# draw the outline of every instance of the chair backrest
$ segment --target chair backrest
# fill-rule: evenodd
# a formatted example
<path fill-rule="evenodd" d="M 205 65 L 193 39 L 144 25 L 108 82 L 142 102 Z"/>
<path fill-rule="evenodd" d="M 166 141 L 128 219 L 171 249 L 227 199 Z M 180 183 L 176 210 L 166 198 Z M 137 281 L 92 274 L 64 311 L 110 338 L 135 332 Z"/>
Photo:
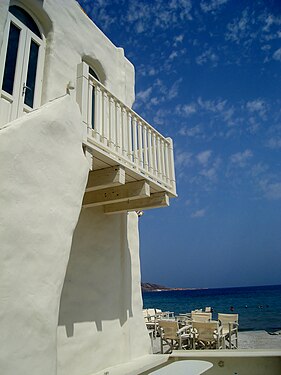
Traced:
<path fill-rule="evenodd" d="M 206 322 L 210 321 L 212 318 L 212 313 L 210 312 L 196 312 L 192 311 L 191 313 L 191 317 L 193 321 Z"/>
<path fill-rule="evenodd" d="M 193 328 L 198 335 L 197 339 L 203 341 L 214 341 L 215 338 L 214 333 L 216 329 L 218 333 L 219 323 L 216 321 L 211 321 L 207 322 L 193 322 L 192 325 Z"/>
<path fill-rule="evenodd" d="M 238 323 L 238 314 L 224 314 L 218 313 L 218 319 L 222 324 L 223 325 L 228 325 L 228 323 Z"/>
<path fill-rule="evenodd" d="M 147 311 L 148 315 L 151 316 L 155 316 L 155 309 L 153 308 L 148 308 Z"/>
<path fill-rule="evenodd" d="M 192 312 L 196 313 L 203 312 L 202 309 L 194 309 L 196 310 L 192 310 L 191 313 L 194 313 Z"/>
<path fill-rule="evenodd" d="M 176 321 L 160 320 L 159 323 L 160 330 L 162 337 L 163 337 L 167 339 L 178 339 L 177 332 L 179 328 L 178 322 Z"/>

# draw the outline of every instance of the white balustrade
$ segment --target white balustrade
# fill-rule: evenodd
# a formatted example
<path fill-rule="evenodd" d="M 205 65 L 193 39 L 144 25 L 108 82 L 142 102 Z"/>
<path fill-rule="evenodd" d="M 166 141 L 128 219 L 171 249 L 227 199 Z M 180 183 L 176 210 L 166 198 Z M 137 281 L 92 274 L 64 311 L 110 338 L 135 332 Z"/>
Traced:
<path fill-rule="evenodd" d="M 81 110 L 83 121 L 87 130 L 87 141 L 91 142 L 105 151 L 114 158 L 136 171 L 156 182 L 158 185 L 162 185 L 165 190 L 175 193 L 175 178 L 172 139 L 164 137 L 156 130 L 136 113 L 119 100 L 111 93 L 97 80 L 88 74 L 87 64 L 83 63 L 78 65 L 77 94 L 77 100 Z"/>

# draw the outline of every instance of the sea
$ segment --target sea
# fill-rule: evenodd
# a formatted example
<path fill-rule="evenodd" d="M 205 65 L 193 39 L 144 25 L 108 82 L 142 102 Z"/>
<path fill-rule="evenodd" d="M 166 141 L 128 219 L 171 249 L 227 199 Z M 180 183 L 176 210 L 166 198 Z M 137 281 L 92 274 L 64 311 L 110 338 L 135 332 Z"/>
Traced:
<path fill-rule="evenodd" d="M 281 285 L 275 285 L 273 286 L 237 287 L 228 288 L 206 289 L 180 290 L 157 291 L 151 292 L 143 292 L 143 308 L 158 308 L 164 311 L 174 312 L 176 315 L 209 306 L 213 309 L 213 319 L 217 319 L 217 313 L 239 313 L 239 331 L 261 330 L 265 330 L 269 332 L 274 332 L 281 329 Z"/>

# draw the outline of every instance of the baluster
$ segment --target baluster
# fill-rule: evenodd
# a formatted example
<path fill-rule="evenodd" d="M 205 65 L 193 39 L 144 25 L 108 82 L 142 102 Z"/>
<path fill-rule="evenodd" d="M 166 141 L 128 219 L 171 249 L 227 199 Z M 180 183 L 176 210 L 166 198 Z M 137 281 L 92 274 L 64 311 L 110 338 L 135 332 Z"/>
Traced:
<path fill-rule="evenodd" d="M 116 152 L 119 154 L 121 154 L 122 149 L 121 148 L 122 145 L 121 144 L 121 108 L 119 102 L 116 102 Z"/>
<path fill-rule="evenodd" d="M 173 142 L 171 138 L 166 138 L 167 142 L 169 143 L 168 150 L 168 157 L 169 169 L 169 173 L 171 185 L 171 190 L 172 190 L 175 195 L 176 193 L 175 174 L 174 163 L 173 144 Z"/>
<path fill-rule="evenodd" d="M 158 172 L 158 177 L 162 179 L 162 167 L 161 160 L 160 143 L 160 138 L 157 134 L 156 143 L 157 158 Z"/>
<path fill-rule="evenodd" d="M 93 85 L 92 85 L 90 81 L 89 80 L 88 90 L 87 117 L 87 126 L 90 133 L 90 130 L 94 129 L 94 107 L 94 102 L 95 104 L 94 98 L 93 100 L 95 94 Z"/>
<path fill-rule="evenodd" d="M 153 163 L 153 169 L 154 175 L 157 179 L 158 173 L 157 161 L 156 150 L 156 135 L 154 131 L 152 134 L 152 147 L 153 159 L 152 157 Z"/>
<path fill-rule="evenodd" d="M 165 166 L 164 149 L 164 141 L 161 137 L 160 144 L 161 158 L 162 174 L 162 178 L 165 183 L 166 181 L 166 171 Z"/>
<path fill-rule="evenodd" d="M 150 173 L 154 172 L 153 171 L 153 160 L 152 153 L 153 155 L 152 150 L 152 136 L 151 129 L 149 126 L 148 131 L 148 168 Z"/>
<path fill-rule="evenodd" d="M 139 150 L 138 148 L 139 154 L 139 164 L 142 169 L 143 167 L 143 143 L 142 136 L 143 126 L 141 121 L 138 121 L 138 144 Z"/>
<path fill-rule="evenodd" d="M 109 99 L 107 94 L 108 93 L 104 91 L 103 94 L 103 130 L 102 134 L 103 134 L 102 140 L 105 145 L 108 146 L 109 132 Z"/>
<path fill-rule="evenodd" d="M 136 118 L 134 115 L 132 119 L 133 129 L 133 150 L 134 162 L 137 167 L 138 161 L 138 150 L 137 133 L 137 123 Z"/>
<path fill-rule="evenodd" d="M 127 114 L 127 126 L 128 148 L 128 157 L 131 162 L 133 160 L 132 147 L 132 116 L 130 111 L 128 111 Z"/>
<path fill-rule="evenodd" d="M 166 140 L 165 139 L 164 146 L 164 159 L 166 175 L 166 180 L 167 184 L 170 184 L 169 166 L 168 159 L 168 144 Z"/>
<path fill-rule="evenodd" d="M 143 129 L 143 146 L 144 162 L 144 168 L 147 172 L 148 170 L 148 157 L 147 140 L 147 126 L 148 125 L 144 124 Z"/>
<path fill-rule="evenodd" d="M 102 129 L 102 94 L 101 90 L 99 86 L 95 86 L 95 91 L 94 89 L 95 95 L 95 99 L 94 118 L 95 118 L 94 125 L 94 131 L 95 137 L 99 142 L 101 141 Z"/>
<path fill-rule="evenodd" d="M 127 158 L 128 156 L 128 152 L 127 135 L 127 114 L 126 109 L 123 105 L 122 107 L 122 114 L 121 112 L 122 119 L 121 123 L 122 125 L 122 155 Z"/>
<path fill-rule="evenodd" d="M 115 145 L 115 138 L 116 140 L 115 133 L 115 106 L 114 99 L 111 95 L 109 98 L 109 147 L 112 149 L 114 149 Z"/>

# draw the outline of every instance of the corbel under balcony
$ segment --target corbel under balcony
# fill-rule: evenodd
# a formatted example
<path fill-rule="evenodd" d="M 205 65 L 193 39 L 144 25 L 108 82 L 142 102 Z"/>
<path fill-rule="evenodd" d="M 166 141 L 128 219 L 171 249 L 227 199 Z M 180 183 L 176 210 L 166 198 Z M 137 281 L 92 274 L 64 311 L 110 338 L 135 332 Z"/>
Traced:
<path fill-rule="evenodd" d="M 151 189 L 149 183 L 145 180 L 134 181 L 126 183 L 125 170 L 124 166 L 116 166 L 103 169 L 90 171 L 85 193 L 82 204 L 82 208 L 101 206 L 103 206 L 105 214 L 110 214 L 123 212 L 134 211 L 167 206 L 169 205 L 169 198 L 166 192 L 151 193 Z"/>

